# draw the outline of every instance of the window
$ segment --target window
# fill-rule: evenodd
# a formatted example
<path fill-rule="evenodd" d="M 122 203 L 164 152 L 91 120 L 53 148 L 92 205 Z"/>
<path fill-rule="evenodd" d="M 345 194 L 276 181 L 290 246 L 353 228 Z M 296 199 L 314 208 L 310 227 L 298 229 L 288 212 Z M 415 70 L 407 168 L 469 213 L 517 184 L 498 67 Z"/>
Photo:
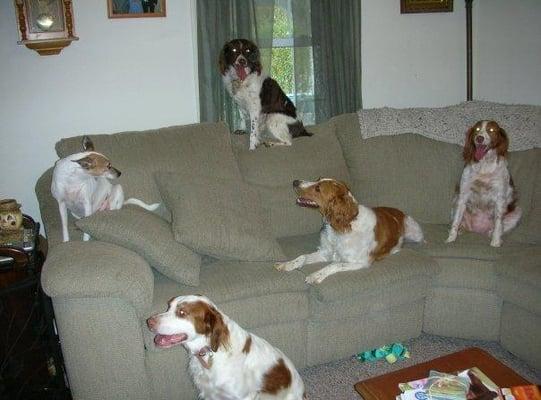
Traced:
<path fill-rule="evenodd" d="M 314 95 L 314 75 L 310 25 L 309 0 L 275 0 L 273 6 L 273 18 L 272 27 L 267 27 L 272 33 L 272 42 L 266 42 L 272 48 L 264 48 L 265 44 L 261 43 L 263 59 L 268 62 L 264 66 L 270 74 L 278 83 L 297 108 L 298 117 L 306 124 L 315 124 Z M 257 7 L 268 7 L 269 1 L 262 1 Z M 258 23 L 262 30 L 266 28 Z"/>

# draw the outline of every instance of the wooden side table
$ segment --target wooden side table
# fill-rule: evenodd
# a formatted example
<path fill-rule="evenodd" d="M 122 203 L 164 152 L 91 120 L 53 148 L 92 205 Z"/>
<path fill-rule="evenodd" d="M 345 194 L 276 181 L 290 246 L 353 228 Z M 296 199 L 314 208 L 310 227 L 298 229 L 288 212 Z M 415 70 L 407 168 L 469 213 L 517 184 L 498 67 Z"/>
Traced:
<path fill-rule="evenodd" d="M 54 324 L 54 316 L 50 299 L 42 292 L 40 282 L 41 271 L 47 252 L 47 241 L 39 235 L 40 225 L 25 214 L 23 221 L 24 233 L 23 240 L 15 240 L 7 245 L 4 239 L 0 245 L 0 327 L 0 398 L 13 399 L 71 399 L 67 386 L 61 351 Z"/>
<path fill-rule="evenodd" d="M 442 372 L 453 373 L 473 367 L 477 367 L 491 379 L 494 383 L 500 387 L 507 387 L 532 384 L 485 351 L 479 348 L 472 347 L 425 362 L 356 383 L 354 387 L 364 400 L 394 400 L 400 392 L 397 384 L 428 377 L 430 370 L 436 370 Z"/>

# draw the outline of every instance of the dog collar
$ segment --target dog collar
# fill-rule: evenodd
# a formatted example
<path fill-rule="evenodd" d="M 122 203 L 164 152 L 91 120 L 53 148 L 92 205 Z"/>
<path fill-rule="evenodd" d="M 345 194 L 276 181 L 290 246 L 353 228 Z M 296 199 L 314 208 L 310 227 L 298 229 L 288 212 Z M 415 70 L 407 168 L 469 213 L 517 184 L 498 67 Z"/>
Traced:
<path fill-rule="evenodd" d="M 209 346 L 206 346 L 202 348 L 196 353 L 194 355 L 205 369 L 210 369 L 213 355 L 213 352 Z M 208 354 L 209 358 L 207 362 L 205 358 Z"/>

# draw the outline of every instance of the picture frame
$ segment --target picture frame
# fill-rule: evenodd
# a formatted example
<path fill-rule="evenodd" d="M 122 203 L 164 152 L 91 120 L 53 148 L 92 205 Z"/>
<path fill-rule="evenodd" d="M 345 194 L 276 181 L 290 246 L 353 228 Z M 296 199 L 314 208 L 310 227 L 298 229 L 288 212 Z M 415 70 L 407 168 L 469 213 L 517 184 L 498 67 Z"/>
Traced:
<path fill-rule="evenodd" d="M 401 0 L 400 7 L 401 5 L 400 11 L 402 14 L 413 13 L 422 13 L 445 12 L 453 12 L 453 0 Z"/>
<path fill-rule="evenodd" d="M 107 0 L 108 18 L 112 19 L 121 18 L 143 18 L 162 17 L 166 17 L 166 0 Z"/>

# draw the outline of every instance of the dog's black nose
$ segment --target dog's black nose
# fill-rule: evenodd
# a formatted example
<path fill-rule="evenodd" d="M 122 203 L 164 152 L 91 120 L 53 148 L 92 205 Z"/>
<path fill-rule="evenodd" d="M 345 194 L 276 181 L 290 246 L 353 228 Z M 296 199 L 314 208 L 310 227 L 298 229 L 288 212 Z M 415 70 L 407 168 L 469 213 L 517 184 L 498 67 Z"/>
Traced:
<path fill-rule="evenodd" d="M 247 62 L 244 58 L 240 58 L 238 61 L 238 63 L 242 66 L 244 66 L 248 63 Z"/>
<path fill-rule="evenodd" d="M 478 135 L 475 140 L 476 140 L 476 142 L 480 144 L 484 142 L 484 137 L 480 135 Z"/>
<path fill-rule="evenodd" d="M 299 180 L 294 180 L 293 183 L 293 187 L 297 187 L 300 186 L 301 181 Z"/>

